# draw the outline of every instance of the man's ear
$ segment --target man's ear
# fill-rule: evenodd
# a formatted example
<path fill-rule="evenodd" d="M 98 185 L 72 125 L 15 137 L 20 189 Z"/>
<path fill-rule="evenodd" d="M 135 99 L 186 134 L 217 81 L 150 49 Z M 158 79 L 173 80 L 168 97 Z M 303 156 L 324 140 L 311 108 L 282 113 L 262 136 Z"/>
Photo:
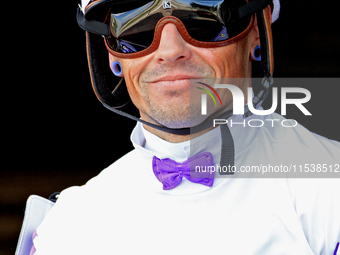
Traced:
<path fill-rule="evenodd" d="M 115 57 L 115 56 L 111 55 L 113 54 L 108 53 L 109 55 L 109 60 L 110 68 L 114 75 L 119 76 L 117 77 L 122 77 L 124 76 L 122 67 L 120 63 L 120 59 Z"/>

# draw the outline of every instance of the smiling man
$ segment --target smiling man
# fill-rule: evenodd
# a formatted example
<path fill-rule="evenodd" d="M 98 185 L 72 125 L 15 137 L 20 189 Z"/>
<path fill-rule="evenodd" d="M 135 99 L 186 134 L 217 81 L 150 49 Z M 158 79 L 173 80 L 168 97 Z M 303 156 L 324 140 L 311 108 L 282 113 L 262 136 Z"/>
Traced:
<path fill-rule="evenodd" d="M 97 96 L 107 109 L 139 121 L 130 137 L 135 149 L 117 161 L 82 187 L 72 187 L 62 192 L 57 202 L 37 229 L 31 254 L 228 254 L 336 254 L 340 235 L 340 187 L 338 179 L 250 178 L 259 176 L 229 170 L 257 166 L 266 166 L 268 170 L 291 165 L 326 163 L 335 167 L 339 164 L 340 148 L 338 143 L 311 133 L 300 125 L 290 129 L 279 127 L 266 126 L 259 128 L 233 128 L 229 125 L 213 126 L 206 121 L 212 116 L 223 117 L 238 124 L 253 120 L 246 105 L 244 115 L 232 116 L 232 98 L 230 92 L 219 92 L 222 108 L 209 113 L 207 117 L 201 116 L 201 101 L 193 99 L 193 92 L 202 97 L 202 90 L 195 89 L 199 81 L 209 87 L 209 81 L 230 78 L 236 79 L 235 85 L 246 95 L 251 82 L 253 61 L 261 61 L 264 79 L 259 93 L 253 96 L 253 104 L 258 110 L 271 86 L 273 69 L 271 22 L 277 19 L 279 12 L 279 1 L 255 0 L 251 1 L 237 0 L 196 1 L 192 0 L 150 1 L 110 1 L 83 1 L 77 15 L 79 25 L 87 31 L 87 50 L 92 83 Z M 119 110 L 130 99 L 139 110 L 140 119 Z M 269 119 L 285 121 L 284 117 L 275 114 L 257 117 L 264 122 Z M 228 172 L 210 171 L 216 168 L 228 167 Z M 197 168 L 210 170 L 201 174 L 192 172 Z"/>

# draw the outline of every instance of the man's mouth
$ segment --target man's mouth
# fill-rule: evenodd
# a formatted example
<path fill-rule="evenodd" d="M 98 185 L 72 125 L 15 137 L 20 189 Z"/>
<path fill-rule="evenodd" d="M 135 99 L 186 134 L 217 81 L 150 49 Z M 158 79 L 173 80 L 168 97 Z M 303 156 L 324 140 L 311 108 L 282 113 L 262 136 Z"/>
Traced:
<path fill-rule="evenodd" d="M 176 75 L 169 75 L 158 78 L 151 82 L 154 83 L 164 81 L 169 81 L 186 80 L 196 78 L 197 78 L 197 76 L 187 75 L 178 74 Z"/>
<path fill-rule="evenodd" d="M 150 84 L 153 84 L 158 86 L 175 87 L 190 87 L 190 80 L 192 79 L 196 79 L 200 78 L 198 76 L 181 74 L 176 74 L 174 75 L 169 75 L 160 77 L 150 82 Z"/>

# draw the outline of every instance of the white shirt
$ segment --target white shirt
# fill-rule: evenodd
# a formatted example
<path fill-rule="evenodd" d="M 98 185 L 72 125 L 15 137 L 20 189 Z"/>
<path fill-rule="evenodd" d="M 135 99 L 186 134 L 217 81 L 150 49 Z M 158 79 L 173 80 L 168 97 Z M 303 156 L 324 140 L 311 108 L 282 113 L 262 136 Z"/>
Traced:
<path fill-rule="evenodd" d="M 114 163 L 82 187 L 72 187 L 63 191 L 55 205 L 37 230 L 38 237 L 34 239 L 36 255 L 69 254 L 222 254 L 333 254 L 337 244 L 340 240 L 340 178 L 310 178 L 309 172 L 303 176 L 308 178 L 290 178 L 292 173 L 285 173 L 277 178 L 262 178 L 268 176 L 257 173 L 236 172 L 233 177 L 220 178 L 217 173 L 213 187 L 192 183 L 184 178 L 181 184 L 172 190 L 164 190 L 152 171 L 152 157 L 170 158 L 179 162 L 186 160 L 190 155 L 208 151 L 212 153 L 215 165 L 220 163 L 220 128 L 214 129 L 194 141 L 174 144 L 167 142 L 148 132 L 138 123 L 131 136 L 135 149 Z M 235 125 L 230 128 L 235 144 L 235 168 L 240 171 L 242 166 L 281 165 L 320 164 L 335 165 L 340 163 L 340 146 L 338 142 L 332 141 L 314 134 L 299 125 L 293 128 L 265 125 L 259 128 L 253 128 L 249 126 Z M 281 116 L 275 114 L 255 119 L 274 119 L 285 120 Z M 235 122 L 243 120 L 235 116 Z"/>

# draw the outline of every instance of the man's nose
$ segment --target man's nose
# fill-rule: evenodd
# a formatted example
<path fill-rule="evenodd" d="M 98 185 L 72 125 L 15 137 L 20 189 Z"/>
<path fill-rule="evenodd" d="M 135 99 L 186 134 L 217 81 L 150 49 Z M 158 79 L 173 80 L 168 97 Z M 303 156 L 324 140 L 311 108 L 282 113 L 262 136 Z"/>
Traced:
<path fill-rule="evenodd" d="M 164 26 L 162 32 L 159 46 L 156 52 L 156 59 L 158 63 L 162 63 L 166 62 L 173 63 L 189 59 L 191 55 L 191 51 L 187 42 L 183 39 L 176 26 L 171 23 L 169 23 Z"/>

